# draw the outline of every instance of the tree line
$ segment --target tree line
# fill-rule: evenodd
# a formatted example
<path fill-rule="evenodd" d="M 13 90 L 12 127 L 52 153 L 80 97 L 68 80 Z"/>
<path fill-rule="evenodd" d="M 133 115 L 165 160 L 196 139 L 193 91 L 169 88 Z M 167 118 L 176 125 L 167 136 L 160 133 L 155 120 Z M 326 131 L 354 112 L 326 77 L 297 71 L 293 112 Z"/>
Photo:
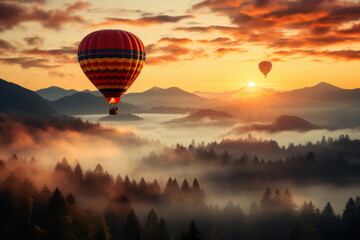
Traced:
<path fill-rule="evenodd" d="M 0 160 L 0 239 L 117 239 L 121 240 L 164 239 L 177 239 L 182 240 L 199 239 L 208 240 L 221 239 L 225 240 L 242 239 L 359 239 L 360 209 L 360 197 L 349 198 L 343 212 L 336 214 L 330 202 L 320 210 L 310 200 L 297 207 L 289 190 L 267 189 L 260 200 L 252 202 L 249 213 L 245 213 L 240 206 L 230 202 L 223 208 L 206 204 L 206 194 L 195 177 L 191 185 L 186 179 L 181 184 L 171 176 L 162 191 L 156 180 L 148 182 L 143 178 L 138 182 L 126 176 L 123 180 L 119 175 L 115 179 L 98 164 L 94 170 L 83 171 L 79 164 L 72 168 L 65 159 L 58 163 L 51 174 L 50 184 L 59 183 L 60 188 L 43 186 L 40 191 L 21 169 L 41 174 L 35 167 L 34 159 L 26 162 L 15 155 L 6 161 Z M 148 212 L 146 218 L 141 218 L 143 210 L 135 210 L 138 205 L 145 204 Z M 11 171 L 11 165 L 16 166 L 16 171 Z M 312 158 L 311 153 L 307 158 Z M 158 214 L 163 217 L 158 219 Z"/>

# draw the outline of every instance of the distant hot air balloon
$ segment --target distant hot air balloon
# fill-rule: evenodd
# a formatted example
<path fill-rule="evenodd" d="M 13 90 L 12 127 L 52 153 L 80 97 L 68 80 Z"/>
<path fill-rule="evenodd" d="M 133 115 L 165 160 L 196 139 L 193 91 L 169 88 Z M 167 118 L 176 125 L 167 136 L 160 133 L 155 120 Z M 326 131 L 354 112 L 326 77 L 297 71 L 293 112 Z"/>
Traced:
<path fill-rule="evenodd" d="M 266 75 L 271 71 L 272 67 L 272 66 L 271 62 L 267 61 L 263 61 L 261 62 L 260 62 L 258 66 L 260 70 L 265 76 L 266 79 Z"/>
<path fill-rule="evenodd" d="M 100 30 L 88 34 L 80 43 L 78 49 L 78 60 L 82 69 L 85 74 L 94 85 L 104 96 L 110 105 L 110 114 L 118 114 L 117 104 L 121 98 L 138 76 L 145 62 L 145 48 L 141 40 L 135 35 L 129 32 L 121 30 Z"/>

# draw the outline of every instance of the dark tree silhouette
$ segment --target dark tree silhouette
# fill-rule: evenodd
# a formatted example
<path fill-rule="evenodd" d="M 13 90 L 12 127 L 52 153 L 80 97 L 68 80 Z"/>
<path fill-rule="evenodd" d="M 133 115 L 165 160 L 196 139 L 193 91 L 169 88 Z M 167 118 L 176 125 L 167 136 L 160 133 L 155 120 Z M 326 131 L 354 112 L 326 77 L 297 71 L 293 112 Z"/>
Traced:
<path fill-rule="evenodd" d="M 202 240 L 204 239 L 201 232 L 199 230 L 197 225 L 194 220 L 191 220 L 190 225 L 189 223 L 187 234 L 186 232 L 185 239 L 188 240 Z"/>
<path fill-rule="evenodd" d="M 73 234 L 71 231 L 72 228 L 69 216 L 69 209 L 67 203 L 65 199 L 58 188 L 56 188 L 51 197 L 47 206 L 45 230 L 46 234 L 46 239 L 53 240 L 65 240 L 73 238 Z"/>
<path fill-rule="evenodd" d="M 158 230 L 158 235 L 157 240 L 169 240 L 171 239 L 169 231 L 166 223 L 164 219 L 162 218 L 161 218 L 159 223 Z"/>
<path fill-rule="evenodd" d="M 351 239 L 355 239 L 359 237 L 359 235 L 357 235 L 358 229 L 359 228 L 357 216 L 357 209 L 356 202 L 352 199 L 354 198 L 350 198 L 346 204 L 342 217 L 342 223 L 345 233 L 346 237 L 345 238 L 350 240 Z"/>
<path fill-rule="evenodd" d="M 148 215 L 144 229 L 142 239 L 145 240 L 157 240 L 158 236 L 158 232 L 159 224 L 157 216 L 154 210 L 155 209 L 151 209 Z"/>
<path fill-rule="evenodd" d="M 105 220 L 103 216 L 101 215 L 97 216 L 96 216 L 94 221 L 95 223 L 95 229 L 94 240 L 108 240 L 110 239 L 110 235 L 108 232 L 108 228 L 105 222 Z"/>
<path fill-rule="evenodd" d="M 140 240 L 141 238 L 142 228 L 140 223 L 133 209 L 131 209 L 129 215 L 128 215 L 124 224 L 124 238 L 127 240 Z"/>
<path fill-rule="evenodd" d="M 325 207 L 321 213 L 320 218 L 318 229 L 321 235 L 324 239 L 330 239 L 330 240 L 334 239 L 339 239 L 340 232 L 339 230 L 340 222 L 333 209 L 333 208 L 329 202 L 328 202 Z"/>

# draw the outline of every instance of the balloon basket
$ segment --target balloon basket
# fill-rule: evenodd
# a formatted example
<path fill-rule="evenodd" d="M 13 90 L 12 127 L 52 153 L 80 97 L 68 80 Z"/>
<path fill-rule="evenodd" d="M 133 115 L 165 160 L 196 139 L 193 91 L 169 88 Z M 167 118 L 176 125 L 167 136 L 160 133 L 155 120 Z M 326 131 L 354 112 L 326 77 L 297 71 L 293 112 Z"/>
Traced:
<path fill-rule="evenodd" d="M 118 108 L 117 104 L 110 104 L 109 111 L 109 115 L 117 115 L 118 113 Z"/>

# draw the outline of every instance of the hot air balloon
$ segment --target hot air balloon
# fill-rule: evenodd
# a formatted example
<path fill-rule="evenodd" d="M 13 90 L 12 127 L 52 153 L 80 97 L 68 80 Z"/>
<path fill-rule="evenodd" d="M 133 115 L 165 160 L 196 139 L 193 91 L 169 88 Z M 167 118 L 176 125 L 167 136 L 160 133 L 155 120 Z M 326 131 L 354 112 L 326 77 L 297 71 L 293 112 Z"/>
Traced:
<path fill-rule="evenodd" d="M 142 69 L 145 61 L 145 48 L 141 40 L 135 35 L 129 32 L 121 30 L 100 30 L 88 34 L 80 43 L 78 49 L 78 60 L 83 71 L 88 78 L 103 95 L 110 105 L 109 115 L 119 114 L 117 105 L 121 98 L 127 90 L 133 83 Z"/>
<path fill-rule="evenodd" d="M 271 71 L 272 67 L 272 66 L 271 62 L 267 61 L 263 61 L 261 62 L 260 62 L 258 66 L 261 72 L 264 74 L 264 75 L 266 79 L 266 75 Z"/>

